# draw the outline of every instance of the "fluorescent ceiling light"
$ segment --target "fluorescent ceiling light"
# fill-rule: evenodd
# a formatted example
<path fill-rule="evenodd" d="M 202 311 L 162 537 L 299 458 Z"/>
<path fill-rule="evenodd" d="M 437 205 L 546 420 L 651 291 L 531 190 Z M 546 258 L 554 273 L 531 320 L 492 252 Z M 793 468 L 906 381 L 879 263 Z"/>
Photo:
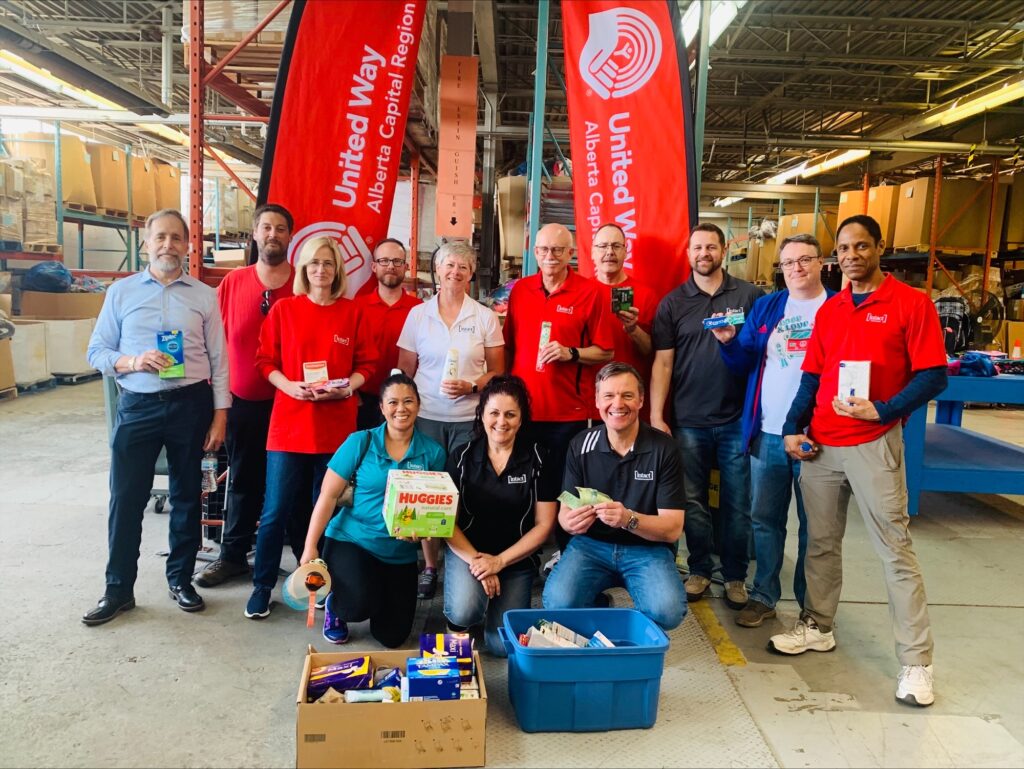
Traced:
<path fill-rule="evenodd" d="M 765 181 L 766 184 L 783 184 L 799 176 L 804 175 L 807 167 L 807 161 L 794 167 L 781 172 Z"/>
<path fill-rule="evenodd" d="M 746 4 L 746 0 L 714 0 L 711 10 L 710 23 L 709 45 L 713 45 L 729 25 L 735 18 L 739 10 Z M 699 34 L 702 0 L 692 0 L 681 21 L 684 41 L 688 47 Z"/>
<path fill-rule="evenodd" d="M 726 207 L 738 202 L 744 198 L 740 197 L 725 197 L 723 198 L 717 198 L 713 201 L 713 205 L 717 207 Z"/>
<path fill-rule="evenodd" d="M 1001 81 L 921 115 L 919 119 L 929 126 L 943 126 L 951 124 L 988 110 L 996 108 L 1018 99 L 1024 98 L 1024 72 Z"/>
<path fill-rule="evenodd" d="M 0 49 L 0 71 L 8 71 L 21 77 L 54 93 L 66 96 L 93 107 L 131 114 L 120 105 L 85 89 L 81 89 L 54 76 L 46 70 L 39 68 L 8 50 Z M 190 142 L 189 137 L 177 130 L 159 124 L 139 122 L 139 127 L 174 142 L 187 146 Z"/>
<path fill-rule="evenodd" d="M 870 150 L 866 149 L 851 149 L 846 151 L 829 153 L 816 161 L 813 165 L 807 165 L 802 175 L 806 178 L 844 166 L 858 161 L 870 155 Z"/>

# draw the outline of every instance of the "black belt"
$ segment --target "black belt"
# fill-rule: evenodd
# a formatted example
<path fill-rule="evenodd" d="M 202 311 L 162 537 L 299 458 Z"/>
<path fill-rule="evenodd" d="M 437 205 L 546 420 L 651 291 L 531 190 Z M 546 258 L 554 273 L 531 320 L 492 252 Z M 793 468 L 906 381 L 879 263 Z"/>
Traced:
<path fill-rule="evenodd" d="M 137 392 L 122 388 L 124 392 L 141 399 L 160 401 L 173 401 L 194 396 L 199 393 L 201 389 L 209 389 L 210 385 L 208 381 L 203 380 L 189 385 L 153 392 Z"/>

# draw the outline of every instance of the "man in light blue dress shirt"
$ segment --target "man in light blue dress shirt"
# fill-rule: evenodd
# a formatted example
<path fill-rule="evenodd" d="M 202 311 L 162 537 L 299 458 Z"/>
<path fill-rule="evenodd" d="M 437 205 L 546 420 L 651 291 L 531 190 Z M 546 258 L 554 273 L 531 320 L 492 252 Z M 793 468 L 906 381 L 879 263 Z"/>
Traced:
<path fill-rule="evenodd" d="M 170 528 L 166 572 L 170 595 L 184 611 L 202 610 L 205 604 L 192 585 L 196 556 L 201 543 L 201 461 L 204 451 L 218 451 L 224 439 L 227 414 L 231 401 L 223 326 L 214 289 L 183 273 L 182 264 L 188 250 L 188 226 L 180 212 L 166 208 L 147 217 L 145 241 L 150 260 L 149 269 L 116 282 L 110 287 L 86 352 L 90 365 L 115 378 L 120 389 L 115 426 L 112 434 L 106 589 L 97 606 L 81 618 L 86 625 L 100 625 L 135 607 L 134 593 L 144 510 L 149 498 L 159 451 L 166 448 L 169 476 Z"/>

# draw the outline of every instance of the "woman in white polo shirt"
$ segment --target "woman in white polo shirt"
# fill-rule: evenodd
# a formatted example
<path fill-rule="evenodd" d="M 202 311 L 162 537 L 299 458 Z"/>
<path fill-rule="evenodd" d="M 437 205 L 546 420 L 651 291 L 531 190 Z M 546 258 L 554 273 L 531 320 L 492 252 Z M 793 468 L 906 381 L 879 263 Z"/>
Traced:
<path fill-rule="evenodd" d="M 480 391 L 492 377 L 505 371 L 504 341 L 498 315 L 469 296 L 469 286 L 477 265 L 477 257 L 473 248 L 463 240 L 442 244 L 435 256 L 435 270 L 439 283 L 439 291 L 428 301 L 411 309 L 397 343 L 399 350 L 398 367 L 416 382 L 422 400 L 416 429 L 440 444 L 448 453 L 470 439 Z M 433 541 L 424 541 L 425 570 L 419 575 L 418 592 L 419 598 L 432 598 L 436 590 L 439 543 Z M 455 364 L 448 371 L 451 355 L 458 356 Z"/>

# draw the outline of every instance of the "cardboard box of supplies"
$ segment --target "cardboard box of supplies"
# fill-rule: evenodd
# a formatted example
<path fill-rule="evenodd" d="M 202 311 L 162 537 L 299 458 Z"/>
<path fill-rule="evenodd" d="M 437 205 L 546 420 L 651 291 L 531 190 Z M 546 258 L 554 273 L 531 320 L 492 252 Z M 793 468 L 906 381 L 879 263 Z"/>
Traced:
<path fill-rule="evenodd" d="M 21 315 L 42 319 L 63 319 L 94 318 L 98 317 L 105 298 L 105 293 L 58 293 L 23 291 L 21 295 Z"/>
<path fill-rule="evenodd" d="M 11 340 L 11 349 L 15 382 L 19 385 L 27 386 L 50 379 L 47 350 L 47 342 L 45 322 L 33 320 L 25 320 L 14 318 L 15 332 Z"/>
<path fill-rule="evenodd" d="M 55 375 L 76 375 L 96 372 L 86 360 L 87 349 L 96 320 L 95 318 L 83 318 L 81 319 L 45 320 L 46 345 L 49 373 Z"/>
<path fill-rule="evenodd" d="M 388 474 L 383 513 L 388 531 L 394 536 L 449 537 L 453 534 L 458 505 L 459 494 L 449 475 L 443 472 L 392 469 Z"/>
<path fill-rule="evenodd" d="M 0 340 L 0 392 L 11 390 L 11 393 L 5 393 L 5 399 L 10 395 L 16 396 L 16 390 L 12 390 L 16 387 L 12 350 L 12 339 Z"/>
<path fill-rule="evenodd" d="M 318 767 L 363 766 L 415 769 L 430 767 L 475 767 L 485 765 L 485 747 L 487 696 L 481 660 L 478 653 L 474 652 L 479 692 L 479 699 L 389 703 L 307 703 L 307 685 L 312 669 L 369 654 L 374 665 L 400 668 L 404 673 L 407 659 L 420 656 L 419 650 L 400 650 L 373 652 L 318 653 L 310 646 L 303 665 L 296 703 L 296 768 L 303 769 Z"/>

